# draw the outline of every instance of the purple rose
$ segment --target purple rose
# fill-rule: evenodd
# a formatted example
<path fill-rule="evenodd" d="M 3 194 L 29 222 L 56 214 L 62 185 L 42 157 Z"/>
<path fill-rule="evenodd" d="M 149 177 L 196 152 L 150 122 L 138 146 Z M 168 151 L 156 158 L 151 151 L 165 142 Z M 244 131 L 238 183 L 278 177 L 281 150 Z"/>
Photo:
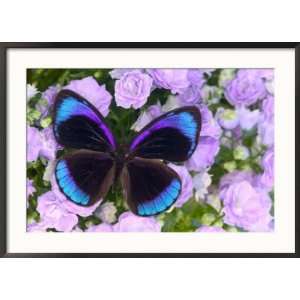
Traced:
<path fill-rule="evenodd" d="M 53 129 L 52 127 L 47 127 L 40 132 L 41 134 L 42 143 L 41 146 L 40 150 L 39 155 L 49 160 L 51 160 L 55 159 L 56 155 L 56 152 L 59 146 L 54 138 Z"/>
<path fill-rule="evenodd" d="M 232 172 L 235 174 L 227 174 L 225 179 L 221 181 L 220 188 L 220 198 L 222 199 L 223 203 L 224 222 L 230 225 L 239 227 L 249 231 L 271 231 L 270 225 L 273 217 L 270 214 L 271 204 L 271 200 L 266 192 L 256 187 L 252 184 L 253 180 L 252 174 L 248 172 Z"/>
<path fill-rule="evenodd" d="M 57 86 L 50 86 L 47 90 L 42 93 L 42 98 L 36 105 L 36 109 L 42 114 L 42 118 L 46 116 L 48 112 L 50 107 L 54 104 L 55 98 L 59 90 L 59 87 Z"/>
<path fill-rule="evenodd" d="M 203 137 L 200 136 L 200 139 L 195 151 L 191 157 L 186 163 L 188 170 L 193 171 L 202 171 L 207 168 L 211 166 L 214 162 L 215 157 L 219 151 L 219 145 L 220 147 L 219 141 L 209 136 Z"/>
<path fill-rule="evenodd" d="M 131 106 L 136 109 L 142 107 L 146 102 L 150 94 L 153 81 L 151 77 L 147 74 L 143 73 L 139 71 L 130 71 L 132 72 L 125 73 L 120 79 L 116 81 L 115 86 L 115 98 L 117 105 L 126 108 L 130 108 Z"/>
<path fill-rule="evenodd" d="M 261 143 L 269 147 L 274 145 L 274 123 L 266 120 L 263 120 L 258 123 L 258 135 Z"/>
<path fill-rule="evenodd" d="M 173 94 L 182 92 L 187 88 L 189 87 L 191 83 L 189 79 L 189 70 L 187 69 L 147 69 L 147 72 L 150 74 L 153 79 L 155 84 L 160 88 L 169 89 Z"/>
<path fill-rule="evenodd" d="M 267 91 L 265 86 L 264 81 L 259 75 L 255 69 L 251 70 L 252 69 L 243 69 L 238 71 L 235 78 L 227 83 L 225 90 L 225 97 L 229 103 L 235 106 L 247 106 L 251 105 L 255 103 L 259 100 L 261 100 L 267 95 Z"/>
<path fill-rule="evenodd" d="M 49 224 L 45 221 L 41 221 L 39 222 L 27 223 L 26 230 L 28 232 L 45 232 L 47 229 Z"/>
<path fill-rule="evenodd" d="M 235 111 L 237 110 L 229 109 L 224 109 L 223 107 L 219 107 L 217 110 L 216 114 L 216 118 L 218 121 L 218 122 L 224 129 L 231 130 L 235 128 L 239 125 L 239 117 L 237 112 Z"/>
<path fill-rule="evenodd" d="M 206 171 L 202 171 L 202 172 L 196 174 L 193 178 L 193 184 L 195 191 L 195 199 L 199 200 L 197 201 L 203 200 L 208 193 L 208 188 L 211 184 L 212 180 L 211 181 L 211 177 Z"/>
<path fill-rule="evenodd" d="M 99 206 L 96 210 L 95 209 L 94 215 L 101 219 L 102 222 L 109 224 L 114 223 L 116 220 L 116 216 L 117 210 L 115 206 L 112 202 L 107 202 Z"/>
<path fill-rule="evenodd" d="M 197 105 L 201 113 L 202 120 L 202 124 L 200 134 L 200 136 L 205 137 L 207 136 L 212 137 L 216 139 L 219 139 L 222 134 L 222 130 L 219 125 L 217 121 L 215 120 L 213 115 L 206 105 L 202 104 L 201 105 Z"/>
<path fill-rule="evenodd" d="M 216 233 L 221 232 L 226 232 L 222 227 L 214 226 L 203 226 L 199 227 L 196 231 L 197 232 L 212 232 Z"/>
<path fill-rule="evenodd" d="M 38 197 L 37 211 L 40 213 L 41 223 L 45 226 L 46 223 L 48 228 L 54 228 L 59 231 L 66 232 L 72 231 L 73 227 L 78 223 L 78 217 L 74 214 L 69 212 L 60 205 L 54 192 L 50 191 Z"/>
<path fill-rule="evenodd" d="M 88 77 L 78 80 L 72 80 L 68 85 L 63 88 L 69 89 L 77 93 L 88 100 L 90 102 L 99 110 L 104 117 L 108 115 L 109 111 L 109 107 L 111 103 L 112 97 L 106 89 L 104 84 L 100 86 L 96 80 L 92 77 Z"/>
<path fill-rule="evenodd" d="M 152 121 L 154 119 L 159 116 L 163 113 L 160 103 L 157 103 L 159 104 L 149 106 L 146 110 L 141 113 L 136 121 L 132 126 L 131 129 L 132 129 L 138 132 L 139 131 Z"/>
<path fill-rule="evenodd" d="M 62 209 L 63 209 L 73 214 L 79 215 L 83 217 L 86 217 L 92 214 L 96 209 L 99 205 L 101 203 L 102 199 L 101 199 L 91 206 L 86 207 L 78 205 L 67 199 L 63 193 L 60 190 L 57 184 L 54 174 L 52 174 L 51 181 L 52 192 L 53 192 L 56 198 L 58 205 L 62 207 Z"/>
<path fill-rule="evenodd" d="M 57 94 L 59 91 L 59 87 L 57 86 L 49 86 L 47 90 L 43 92 L 42 97 L 43 99 L 47 100 L 48 105 L 51 106 L 54 104 L 55 98 Z"/>
<path fill-rule="evenodd" d="M 272 96 L 268 96 L 262 103 L 262 113 L 260 116 L 258 123 L 258 135 L 261 143 L 270 147 L 273 146 L 274 142 L 274 99 Z"/>
<path fill-rule="evenodd" d="M 274 149 L 275 148 L 271 147 L 265 153 L 262 159 L 261 164 L 263 168 L 263 174 L 259 175 L 258 178 L 258 183 L 260 186 L 268 191 L 272 191 L 274 184 Z"/>
<path fill-rule="evenodd" d="M 113 230 L 113 226 L 105 223 L 104 223 L 97 225 L 93 225 L 89 227 L 86 231 L 87 232 L 112 232 Z"/>
<path fill-rule="evenodd" d="M 198 86 L 192 85 L 186 89 L 180 94 L 179 94 L 178 98 L 182 105 L 192 105 L 200 102 L 201 98 L 200 88 Z"/>
<path fill-rule="evenodd" d="M 55 140 L 54 138 L 53 131 L 51 127 L 46 128 L 41 131 L 34 127 L 27 127 L 27 161 L 32 162 L 30 161 L 35 161 L 40 156 L 45 158 L 49 160 L 53 160 L 55 158 L 55 154 L 58 147 L 58 145 Z"/>
<path fill-rule="evenodd" d="M 254 185 L 255 181 L 255 178 L 252 172 L 250 171 L 234 171 L 232 172 L 227 174 L 222 177 L 219 185 L 219 189 L 222 191 L 223 189 L 227 189 L 230 185 L 234 183 L 238 183 L 243 181 L 247 181 Z"/>
<path fill-rule="evenodd" d="M 141 71 L 141 73 L 143 69 L 139 69 L 125 68 L 116 68 L 118 69 L 114 69 L 111 71 L 109 73 L 112 79 L 119 79 L 126 73 L 134 71 Z"/>
<path fill-rule="evenodd" d="M 179 197 L 173 206 L 177 207 L 181 207 L 185 203 L 192 197 L 193 193 L 193 181 L 191 176 L 187 170 L 186 167 L 182 166 L 178 166 L 171 163 L 167 165 L 177 172 L 180 178 L 182 183 L 181 192 Z"/>
<path fill-rule="evenodd" d="M 148 217 L 146 218 L 137 216 L 130 212 L 123 212 L 119 217 L 118 223 L 116 223 L 113 227 L 115 232 L 160 232 L 161 230 L 161 225 L 156 221 L 154 217 Z"/>
<path fill-rule="evenodd" d="M 203 86 L 206 81 L 204 75 L 204 73 L 209 73 L 211 69 L 189 69 L 188 72 L 187 77 L 188 75 L 188 79 L 193 86 L 200 88 Z"/>
<path fill-rule="evenodd" d="M 237 108 L 237 111 L 239 118 L 240 127 L 245 130 L 249 130 L 256 126 L 257 122 L 259 121 L 260 115 L 260 111 L 258 110 L 254 110 L 252 111 L 244 107 L 241 107 Z"/>
<path fill-rule="evenodd" d="M 271 122 L 273 122 L 274 114 L 274 98 L 273 96 L 269 96 L 263 100 L 262 105 L 263 116 L 265 120 L 267 120 Z"/>
<path fill-rule="evenodd" d="M 211 166 L 214 162 L 215 157 L 219 151 L 220 142 L 219 139 L 222 133 L 222 131 L 220 127 L 214 118 L 211 111 L 204 105 L 198 105 L 201 113 L 202 119 L 202 124 L 199 141 L 194 153 L 191 157 L 186 163 L 188 170 L 193 171 L 202 171 L 207 168 Z"/>
<path fill-rule="evenodd" d="M 41 148 L 42 142 L 42 138 L 40 132 L 37 128 L 28 126 L 27 129 L 27 161 L 30 162 L 37 160 Z"/>

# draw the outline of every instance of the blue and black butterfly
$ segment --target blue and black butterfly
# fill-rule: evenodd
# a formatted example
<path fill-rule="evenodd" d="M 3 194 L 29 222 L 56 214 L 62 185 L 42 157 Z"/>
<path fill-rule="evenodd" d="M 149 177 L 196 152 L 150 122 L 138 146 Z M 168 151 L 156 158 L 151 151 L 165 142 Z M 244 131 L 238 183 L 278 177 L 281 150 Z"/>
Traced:
<path fill-rule="evenodd" d="M 57 161 L 55 171 L 56 180 L 60 189 L 71 202 L 83 206 L 91 206 L 98 200 L 104 197 L 114 182 L 120 178 L 128 205 L 132 212 L 140 216 L 152 216 L 165 211 L 174 204 L 180 194 L 182 183 L 177 173 L 166 165 L 163 161 L 172 162 L 184 162 L 192 155 L 197 145 L 201 126 L 201 116 L 199 111 L 196 107 L 190 106 L 182 107 L 169 112 L 155 119 L 141 130 L 133 139 L 127 150 L 123 153 L 100 112 L 88 101 L 73 91 L 67 90 L 62 90 L 57 95 L 54 108 L 54 134 L 57 141 L 60 145 L 75 150 L 71 154 L 67 154 Z"/>

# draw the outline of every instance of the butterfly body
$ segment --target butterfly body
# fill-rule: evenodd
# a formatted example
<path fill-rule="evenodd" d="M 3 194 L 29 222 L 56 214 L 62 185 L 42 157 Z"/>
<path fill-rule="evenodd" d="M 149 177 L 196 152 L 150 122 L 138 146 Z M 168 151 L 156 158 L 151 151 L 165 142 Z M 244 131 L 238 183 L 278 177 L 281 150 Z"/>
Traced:
<path fill-rule="evenodd" d="M 163 212 L 173 205 L 180 195 L 181 189 L 181 180 L 177 173 L 163 162 L 184 162 L 193 154 L 198 142 L 201 125 L 201 115 L 197 108 L 192 106 L 179 108 L 167 113 L 152 121 L 135 136 L 129 146 L 123 145 L 118 145 L 112 133 L 106 124 L 104 118 L 96 108 L 80 95 L 68 90 L 62 90 L 57 96 L 54 108 L 54 134 L 58 143 L 65 147 L 75 150 L 72 154 L 66 155 L 57 162 L 55 172 L 57 182 L 60 189 L 71 202 L 83 206 L 89 206 L 105 196 L 112 184 L 120 179 L 128 205 L 132 212 L 141 216 L 151 216 Z"/>

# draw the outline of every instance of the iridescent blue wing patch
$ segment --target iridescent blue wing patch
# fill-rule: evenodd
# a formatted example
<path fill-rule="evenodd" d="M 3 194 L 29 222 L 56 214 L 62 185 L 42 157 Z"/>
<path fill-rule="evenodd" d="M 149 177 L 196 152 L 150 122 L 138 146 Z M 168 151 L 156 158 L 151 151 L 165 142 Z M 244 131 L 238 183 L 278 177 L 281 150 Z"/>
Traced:
<path fill-rule="evenodd" d="M 176 172 L 163 163 L 156 160 L 139 158 L 135 158 L 126 164 L 122 174 L 121 179 L 125 193 L 125 197 L 132 212 L 140 216 L 152 216 L 164 212 L 172 206 L 179 197 L 181 190 L 181 181 Z"/>
<path fill-rule="evenodd" d="M 61 159 L 57 162 L 55 170 L 55 175 L 57 183 L 61 191 L 69 200 L 78 205 L 85 206 L 89 206 L 95 203 L 96 201 L 105 196 L 114 180 L 115 172 L 115 164 L 112 158 L 108 154 L 86 150 L 80 150 Z"/>
<path fill-rule="evenodd" d="M 187 160 L 193 153 L 196 148 L 198 142 L 201 125 L 201 117 L 199 109 L 193 106 L 188 106 L 176 109 L 165 114 L 154 120 L 143 129 L 133 140 L 130 146 L 131 155 L 144 158 L 155 158 L 173 162 L 182 162 Z"/>
<path fill-rule="evenodd" d="M 54 107 L 54 122 L 53 126 L 54 130 L 54 134 L 57 142 L 63 146 L 76 149 L 86 149 L 105 152 L 113 152 L 116 148 L 116 144 L 114 136 L 106 124 L 103 117 L 95 107 L 84 98 L 72 91 L 68 90 L 62 90 L 57 95 Z"/>

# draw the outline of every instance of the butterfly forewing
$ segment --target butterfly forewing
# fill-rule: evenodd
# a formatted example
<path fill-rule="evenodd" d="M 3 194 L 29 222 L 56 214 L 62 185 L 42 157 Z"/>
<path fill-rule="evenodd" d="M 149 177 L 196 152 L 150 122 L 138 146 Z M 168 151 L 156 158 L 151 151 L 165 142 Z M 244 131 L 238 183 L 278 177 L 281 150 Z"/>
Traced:
<path fill-rule="evenodd" d="M 154 120 L 141 131 L 133 140 L 130 146 L 130 150 L 133 156 L 145 158 L 154 158 L 174 162 L 182 162 L 188 159 L 193 154 L 198 142 L 201 125 L 201 116 L 198 108 L 190 106 L 192 107 L 183 107 L 169 112 Z"/>
<path fill-rule="evenodd" d="M 135 158 L 127 163 L 124 168 L 121 179 L 128 204 L 131 210 L 136 214 L 142 216 L 152 216 L 163 212 L 170 208 L 179 197 L 181 190 L 181 181 L 177 173 L 166 165 L 159 161 L 150 159 Z"/>
<path fill-rule="evenodd" d="M 73 91 L 67 90 L 62 90 L 57 94 L 54 110 L 54 134 L 58 143 L 66 147 L 77 149 L 86 149 L 105 152 L 113 152 L 116 148 L 116 144 L 114 136 L 106 124 L 103 117 L 97 109 L 85 99 Z"/>
<path fill-rule="evenodd" d="M 115 174 L 115 163 L 109 154 L 85 150 L 80 150 L 61 159 L 56 163 L 55 174 L 58 185 L 61 190 L 69 200 L 78 205 L 89 206 L 95 203 L 96 201 L 105 196 L 113 182 Z"/>

